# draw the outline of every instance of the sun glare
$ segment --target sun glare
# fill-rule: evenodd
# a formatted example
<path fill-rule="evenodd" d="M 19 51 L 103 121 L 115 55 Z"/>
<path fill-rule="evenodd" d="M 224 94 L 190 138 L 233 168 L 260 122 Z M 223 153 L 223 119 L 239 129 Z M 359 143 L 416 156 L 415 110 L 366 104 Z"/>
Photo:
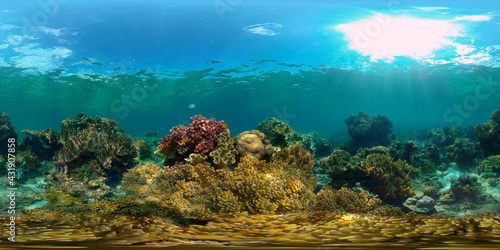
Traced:
<path fill-rule="evenodd" d="M 351 48 L 366 56 L 370 56 L 372 60 L 383 59 L 391 59 L 397 56 L 408 56 L 416 58 L 421 58 L 431 56 L 432 52 L 444 46 L 454 44 L 450 37 L 455 37 L 460 35 L 460 26 L 445 20 L 439 20 L 412 18 L 404 16 L 395 17 L 381 14 L 380 14 L 358 21 L 346 24 L 340 24 L 333 28 L 344 33 Z"/>

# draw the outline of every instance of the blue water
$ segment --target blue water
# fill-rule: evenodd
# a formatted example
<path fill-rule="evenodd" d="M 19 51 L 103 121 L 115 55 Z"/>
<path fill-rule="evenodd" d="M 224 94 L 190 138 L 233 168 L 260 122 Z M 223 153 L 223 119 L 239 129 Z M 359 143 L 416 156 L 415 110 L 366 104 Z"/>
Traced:
<path fill-rule="evenodd" d="M 70 0 L 32 1 L 3 1 L 0 10 L 0 111 L 8 114 L 17 130 L 58 128 L 62 120 L 82 112 L 90 116 L 98 115 L 117 120 L 127 133 L 134 134 L 155 131 L 166 134 L 173 125 L 189 123 L 189 118 L 197 114 L 227 121 L 232 134 L 254 129 L 259 121 L 271 116 L 284 120 L 301 132 L 319 131 L 323 136 L 342 138 L 348 136 L 344 120 L 361 109 L 371 116 L 388 115 L 398 135 L 416 129 L 457 125 L 473 125 L 488 120 L 490 112 L 499 107 L 500 21 L 497 16 L 500 4 L 492 1 L 321 1 L 231 1 L 227 0 L 155 1 L 80 1 Z M 379 13 L 396 18 L 401 16 L 446 21 L 460 26 L 460 35 L 447 38 L 451 43 L 441 45 L 430 54 L 417 58 L 406 56 L 377 59 L 350 48 L 346 35 L 332 27 L 369 18 Z M 468 53 L 458 52 L 459 47 L 471 49 Z M 197 105 L 192 110 L 187 106 L 192 103 Z"/>

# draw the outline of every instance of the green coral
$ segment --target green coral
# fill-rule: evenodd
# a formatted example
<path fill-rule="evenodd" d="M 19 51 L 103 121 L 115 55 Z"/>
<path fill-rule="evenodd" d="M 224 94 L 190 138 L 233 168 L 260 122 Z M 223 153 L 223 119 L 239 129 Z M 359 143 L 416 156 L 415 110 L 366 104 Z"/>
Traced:
<path fill-rule="evenodd" d="M 371 154 L 367 156 L 365 163 L 362 166 L 366 173 L 373 178 L 376 193 L 383 198 L 388 199 L 402 200 L 413 194 L 413 189 L 411 181 L 410 174 L 416 170 L 409 166 L 406 162 L 401 160 L 393 161 L 393 158 L 387 154 Z"/>

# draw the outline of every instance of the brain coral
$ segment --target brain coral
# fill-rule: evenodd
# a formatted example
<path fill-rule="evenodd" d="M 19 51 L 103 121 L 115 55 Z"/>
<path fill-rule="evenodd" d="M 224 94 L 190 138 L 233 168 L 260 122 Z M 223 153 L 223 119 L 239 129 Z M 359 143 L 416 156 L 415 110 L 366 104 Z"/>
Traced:
<path fill-rule="evenodd" d="M 263 159 L 266 154 L 265 145 L 269 144 L 264 134 L 256 130 L 251 131 L 246 131 L 240 134 L 235 137 L 236 143 L 235 149 L 236 148 L 240 157 L 245 156 L 243 155 L 249 154 L 259 159 Z"/>

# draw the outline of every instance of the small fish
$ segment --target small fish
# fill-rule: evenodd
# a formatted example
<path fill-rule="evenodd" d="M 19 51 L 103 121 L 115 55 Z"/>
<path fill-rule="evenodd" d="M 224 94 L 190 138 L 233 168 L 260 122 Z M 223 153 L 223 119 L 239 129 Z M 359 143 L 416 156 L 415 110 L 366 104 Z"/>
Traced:
<path fill-rule="evenodd" d="M 227 129 L 228 127 L 229 126 L 225 123 L 223 123 L 222 126 L 223 129 Z"/>
<path fill-rule="evenodd" d="M 183 140 L 182 138 L 180 142 L 182 143 L 186 143 L 190 141 L 190 139 L 188 138 L 183 138 Z"/>
<path fill-rule="evenodd" d="M 196 104 L 192 103 L 187 106 L 189 109 L 192 109 L 196 107 Z"/>
<path fill-rule="evenodd" d="M 87 128 L 84 130 L 87 131 L 89 133 L 91 133 L 91 130 Z"/>

